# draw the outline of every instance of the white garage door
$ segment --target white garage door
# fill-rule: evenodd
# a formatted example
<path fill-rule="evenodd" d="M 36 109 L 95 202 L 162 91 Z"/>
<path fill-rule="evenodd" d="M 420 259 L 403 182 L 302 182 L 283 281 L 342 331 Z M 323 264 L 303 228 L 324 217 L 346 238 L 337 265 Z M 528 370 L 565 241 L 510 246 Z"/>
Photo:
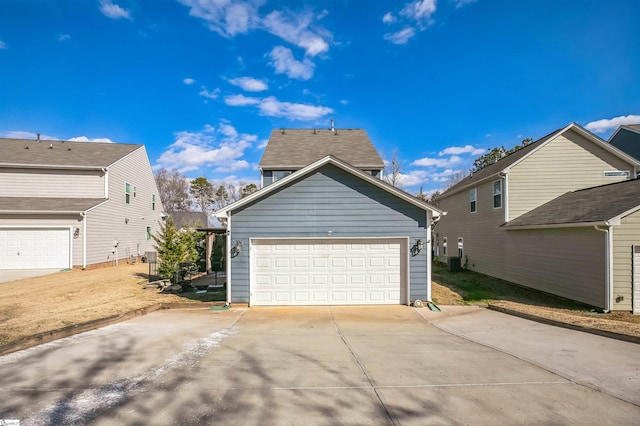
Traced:
<path fill-rule="evenodd" d="M 70 267 L 70 229 L 0 229 L 0 269 L 39 269 L 58 268 L 62 269 Z"/>
<path fill-rule="evenodd" d="M 395 304 L 406 303 L 406 264 L 401 260 L 406 258 L 406 240 L 400 239 L 361 240 L 347 239 L 315 240 L 262 240 L 256 239 L 251 242 L 251 294 L 250 299 L 252 305 L 343 305 L 366 304 Z"/>

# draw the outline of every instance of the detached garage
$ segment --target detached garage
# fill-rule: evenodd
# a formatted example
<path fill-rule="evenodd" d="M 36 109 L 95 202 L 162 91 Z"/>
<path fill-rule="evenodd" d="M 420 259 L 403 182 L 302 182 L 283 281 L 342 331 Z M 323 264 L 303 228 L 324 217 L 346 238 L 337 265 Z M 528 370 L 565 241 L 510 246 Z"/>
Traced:
<path fill-rule="evenodd" d="M 441 213 L 432 206 L 397 188 L 332 156 L 327 156 L 218 211 L 216 215 L 227 227 L 227 280 L 227 302 L 259 306 L 307 305 L 409 304 L 417 300 L 431 300 L 431 250 L 430 237 L 432 220 Z"/>

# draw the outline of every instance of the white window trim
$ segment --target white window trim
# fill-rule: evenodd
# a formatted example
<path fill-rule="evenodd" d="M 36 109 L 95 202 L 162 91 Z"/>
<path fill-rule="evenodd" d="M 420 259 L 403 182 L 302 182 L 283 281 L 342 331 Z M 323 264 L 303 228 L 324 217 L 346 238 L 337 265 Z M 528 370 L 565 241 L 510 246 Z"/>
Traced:
<path fill-rule="evenodd" d="M 477 188 L 474 188 L 469 191 L 470 196 L 470 213 L 476 213 L 478 209 L 477 202 Z"/>
<path fill-rule="evenodd" d="M 499 179 L 492 182 L 492 195 L 493 193 L 492 200 L 492 204 L 494 209 L 499 209 L 503 208 L 504 203 L 503 194 L 503 184 L 501 179 Z M 495 204 L 495 199 L 496 195 L 500 195 L 500 206 L 496 207 Z M 500 190 L 498 194 L 495 191 L 495 182 L 499 182 L 500 186 Z"/>

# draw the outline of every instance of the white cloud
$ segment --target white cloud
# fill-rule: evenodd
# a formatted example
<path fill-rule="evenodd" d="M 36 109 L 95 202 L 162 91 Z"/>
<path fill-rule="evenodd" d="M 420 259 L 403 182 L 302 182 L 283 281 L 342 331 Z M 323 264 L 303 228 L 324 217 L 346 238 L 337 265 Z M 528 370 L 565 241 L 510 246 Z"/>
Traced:
<path fill-rule="evenodd" d="M 199 95 L 205 97 L 209 99 L 217 99 L 219 95 L 220 91 L 219 87 L 211 91 L 208 91 L 206 87 L 202 85 Z"/>
<path fill-rule="evenodd" d="M 217 129 L 213 126 L 207 124 L 202 131 L 196 132 L 181 131 L 174 134 L 176 140 L 158 159 L 156 167 L 161 167 L 167 169 L 176 169 L 183 173 L 196 170 L 202 167 L 216 168 L 222 171 L 233 171 L 248 168 L 250 164 L 242 158 L 246 149 L 250 148 L 257 139 L 256 135 L 240 134 L 231 124 L 222 123 Z"/>
<path fill-rule="evenodd" d="M 283 117 L 293 121 L 308 121 L 318 119 L 334 112 L 334 110 L 328 107 L 297 103 L 283 102 L 279 101 L 273 96 L 265 98 L 247 97 L 241 94 L 225 96 L 225 103 L 230 106 L 245 106 L 252 105 L 257 107 L 261 115 L 272 117 Z"/>
<path fill-rule="evenodd" d="M 392 33 L 388 33 L 384 34 L 383 38 L 388 41 L 394 44 L 406 44 L 411 38 L 415 36 L 415 29 L 411 27 L 406 27 L 398 32 Z"/>
<path fill-rule="evenodd" d="M 387 24 L 391 24 L 397 21 L 397 18 L 390 12 L 389 12 L 385 14 L 382 19 L 383 23 Z"/>
<path fill-rule="evenodd" d="M 286 41 L 304 49 L 307 55 L 314 56 L 329 51 L 329 45 L 327 40 L 331 40 L 332 36 L 329 32 L 320 28 L 311 28 L 315 16 L 310 12 L 304 12 L 299 14 L 295 14 L 290 12 L 275 11 L 262 18 L 262 25 L 268 32 L 281 38 Z"/>
<path fill-rule="evenodd" d="M 400 11 L 400 15 L 416 20 L 421 23 L 431 24 L 431 17 L 436 10 L 436 6 L 437 0 L 418 0 L 405 4 L 404 8 Z"/>
<path fill-rule="evenodd" d="M 325 116 L 334 112 L 331 108 L 306 104 L 283 102 L 278 101 L 275 97 L 269 97 L 262 100 L 259 106 L 260 112 L 262 115 L 274 117 L 284 117 L 290 120 L 305 121 L 314 120 Z"/>
<path fill-rule="evenodd" d="M 7 47 L 6 43 L 5 42 L 0 40 L 0 49 L 6 49 Z"/>
<path fill-rule="evenodd" d="M 341 101 L 340 99 L 340 104 L 345 105 L 346 105 L 350 102 L 348 100 L 342 99 Z"/>
<path fill-rule="evenodd" d="M 407 173 L 401 173 L 398 177 L 398 181 L 401 188 L 412 187 L 424 184 L 428 179 L 428 173 L 423 170 L 414 170 Z"/>
<path fill-rule="evenodd" d="M 113 3 L 109 0 L 100 0 L 100 10 L 103 15 L 112 19 L 120 19 L 122 18 L 131 20 L 132 18 L 130 11 L 119 6 Z"/>
<path fill-rule="evenodd" d="M 456 0 L 455 2 L 455 6 L 456 8 L 460 8 L 466 5 L 473 3 L 474 3 L 478 0 Z"/>
<path fill-rule="evenodd" d="M 79 137 L 75 137 L 68 139 L 68 141 L 81 142 L 93 142 L 110 143 L 114 143 L 113 141 L 108 138 L 89 138 L 85 136 L 77 136 Z"/>
<path fill-rule="evenodd" d="M 247 97 L 241 94 L 236 95 L 230 95 L 225 97 L 225 104 L 232 106 L 236 106 L 257 105 L 262 101 L 258 98 L 252 97 Z"/>
<path fill-rule="evenodd" d="M 59 34 L 57 38 L 58 41 L 65 41 L 71 39 L 71 36 L 68 34 Z"/>
<path fill-rule="evenodd" d="M 629 115 L 625 116 L 620 116 L 609 119 L 602 119 L 590 122 L 584 127 L 588 130 L 595 133 L 603 133 L 616 128 L 622 125 L 636 124 L 640 124 L 640 115 Z"/>
<path fill-rule="evenodd" d="M 228 80 L 232 84 L 242 88 L 243 90 L 253 92 L 258 92 L 263 91 L 268 89 L 268 85 L 264 80 L 260 80 L 250 77 L 241 77 L 232 79 Z"/>
<path fill-rule="evenodd" d="M 183 83 L 187 85 L 191 85 L 196 82 L 195 81 L 195 80 L 191 78 L 185 78 L 184 80 L 183 78 Z"/>
<path fill-rule="evenodd" d="M 427 166 L 425 167 L 433 166 L 441 168 L 447 167 L 451 167 L 451 166 L 462 162 L 462 158 L 456 155 L 452 155 L 451 157 L 447 158 L 435 158 L 427 157 L 413 161 L 410 165 L 419 166 Z"/>
<path fill-rule="evenodd" d="M 274 67 L 276 73 L 281 74 L 285 74 L 290 78 L 302 80 L 308 80 L 313 76 L 315 64 L 307 58 L 304 58 L 303 61 L 298 61 L 294 58 L 291 50 L 282 46 L 275 46 L 269 54 L 271 60 L 270 64 Z"/>
<path fill-rule="evenodd" d="M 449 147 L 439 152 L 438 156 L 449 155 L 470 154 L 475 156 L 480 155 L 486 152 L 486 149 L 476 148 L 471 145 L 467 145 L 463 147 Z"/>
<path fill-rule="evenodd" d="M 209 29 L 216 32 L 225 37 L 232 37 L 238 34 L 246 33 L 251 29 L 256 28 L 259 22 L 258 9 L 265 1 L 261 0 L 237 1 L 239 0 L 178 0 L 184 5 L 190 8 L 189 15 L 205 20 L 208 24 Z"/>

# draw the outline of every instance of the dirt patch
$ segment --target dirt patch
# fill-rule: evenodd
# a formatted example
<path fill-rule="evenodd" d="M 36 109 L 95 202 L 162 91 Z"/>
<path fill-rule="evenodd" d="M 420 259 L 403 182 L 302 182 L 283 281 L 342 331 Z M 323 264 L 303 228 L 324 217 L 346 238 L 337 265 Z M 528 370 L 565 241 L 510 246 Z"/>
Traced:
<path fill-rule="evenodd" d="M 76 270 L 66 271 L 44 276 L 0 283 L 0 345 L 10 343 L 33 335 L 129 312 L 161 303 L 176 303 L 204 306 L 202 302 L 177 295 L 160 293 L 158 289 L 146 289 L 148 265 L 144 264 L 124 265 L 120 266 L 86 271 Z"/>

